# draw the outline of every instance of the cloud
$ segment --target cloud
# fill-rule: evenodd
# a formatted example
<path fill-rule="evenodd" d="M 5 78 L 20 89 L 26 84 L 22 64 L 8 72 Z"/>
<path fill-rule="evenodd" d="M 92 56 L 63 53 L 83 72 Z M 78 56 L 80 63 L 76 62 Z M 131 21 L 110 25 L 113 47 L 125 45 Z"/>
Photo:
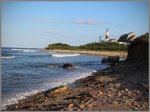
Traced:
<path fill-rule="evenodd" d="M 93 20 L 76 20 L 72 23 L 78 24 L 82 24 L 93 25 L 106 24 L 104 22 L 100 22 Z"/>

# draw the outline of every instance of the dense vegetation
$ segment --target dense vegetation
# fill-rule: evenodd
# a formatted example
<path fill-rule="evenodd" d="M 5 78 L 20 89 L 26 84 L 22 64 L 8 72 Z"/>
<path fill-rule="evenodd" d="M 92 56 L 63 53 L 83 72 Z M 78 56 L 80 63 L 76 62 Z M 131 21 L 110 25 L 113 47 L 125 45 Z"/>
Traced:
<path fill-rule="evenodd" d="M 55 49 L 59 50 L 57 49 L 62 50 L 92 50 L 93 51 L 97 50 L 106 51 L 104 50 L 109 51 L 123 51 L 127 49 L 127 46 L 118 44 L 119 43 L 111 43 L 107 42 L 105 43 L 90 43 L 85 45 L 77 46 L 71 46 L 66 44 L 58 43 L 48 45 L 45 49 L 50 50 L 57 50 Z"/>
<path fill-rule="evenodd" d="M 106 42 L 104 43 L 91 43 L 84 45 L 79 46 L 79 49 L 88 50 L 100 50 L 105 51 L 103 50 L 110 51 L 122 51 L 127 49 L 127 46 L 123 45 L 118 44 L 120 43 L 113 42 L 109 43 L 111 42 Z"/>
<path fill-rule="evenodd" d="M 135 41 L 149 41 L 149 33 L 146 33 L 142 35 L 135 39 Z"/>
<path fill-rule="evenodd" d="M 128 47 L 128 46 L 114 42 L 104 42 L 100 43 L 89 43 L 84 45 L 76 46 L 71 46 L 67 44 L 57 43 L 48 45 L 45 49 L 48 50 L 85 50 L 100 51 L 127 51 Z M 147 33 L 145 34 L 140 36 L 133 41 L 142 41 L 140 40 L 144 41 L 148 41 L 149 39 L 149 34 Z"/>
<path fill-rule="evenodd" d="M 54 43 L 56 44 L 51 44 L 46 47 L 46 49 L 70 49 L 72 47 L 70 45 L 66 44 L 58 43 Z"/>

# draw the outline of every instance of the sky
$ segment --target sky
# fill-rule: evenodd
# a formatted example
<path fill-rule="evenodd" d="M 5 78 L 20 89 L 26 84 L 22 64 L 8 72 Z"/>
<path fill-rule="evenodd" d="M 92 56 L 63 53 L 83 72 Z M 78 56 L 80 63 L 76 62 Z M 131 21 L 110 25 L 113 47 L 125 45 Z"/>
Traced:
<path fill-rule="evenodd" d="M 110 2 L 111 1 L 103 2 L 105 1 L 97 2 L 53 2 L 23 2 L 16 1 L 14 2 L 3 2 L 2 5 L 1 17 L 2 29 L 2 47 L 10 47 L 33 48 L 43 48 L 50 44 L 59 42 L 64 43 L 75 46 L 93 42 L 99 42 L 99 36 L 102 36 L 102 40 L 106 39 L 105 38 L 106 29 L 108 28 L 110 33 L 110 39 L 118 39 L 122 35 L 130 32 L 134 32 L 138 36 L 139 36 L 149 31 L 148 1 L 138 2 L 129 1 L 123 2 L 116 2 L 118 1 Z"/>

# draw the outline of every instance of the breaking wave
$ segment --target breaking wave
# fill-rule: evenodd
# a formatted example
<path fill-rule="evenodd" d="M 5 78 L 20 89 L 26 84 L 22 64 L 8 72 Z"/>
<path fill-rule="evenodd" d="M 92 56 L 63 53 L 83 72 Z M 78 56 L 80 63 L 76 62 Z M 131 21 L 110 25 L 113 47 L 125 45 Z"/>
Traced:
<path fill-rule="evenodd" d="M 70 57 L 79 56 L 81 54 L 50 54 L 54 57 Z"/>
<path fill-rule="evenodd" d="M 17 51 L 24 50 L 22 49 L 12 49 L 10 50 Z"/>
<path fill-rule="evenodd" d="M 12 49 L 11 50 L 15 51 L 19 51 L 30 52 L 34 52 L 38 50 L 30 49 Z"/>
<path fill-rule="evenodd" d="M 4 56 L 0 58 L 4 59 L 12 59 L 16 57 L 14 56 Z"/>
<path fill-rule="evenodd" d="M 13 95 L 13 96 L 2 99 L 2 109 L 6 110 L 4 109 L 6 109 L 6 105 L 9 105 L 14 104 L 18 102 L 18 100 L 25 99 L 27 96 L 38 93 L 39 92 L 41 91 L 39 90 L 34 90 L 27 92 L 23 92 L 16 94 Z"/>
<path fill-rule="evenodd" d="M 25 49 L 25 50 L 22 51 L 26 52 L 34 52 L 38 50 Z"/>

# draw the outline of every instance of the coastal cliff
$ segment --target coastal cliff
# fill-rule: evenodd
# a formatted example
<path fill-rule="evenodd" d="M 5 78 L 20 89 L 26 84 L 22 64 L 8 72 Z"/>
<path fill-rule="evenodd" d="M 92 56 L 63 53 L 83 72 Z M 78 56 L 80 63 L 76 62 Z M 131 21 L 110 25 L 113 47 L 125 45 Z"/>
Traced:
<path fill-rule="evenodd" d="M 149 52 L 149 34 L 147 33 L 141 36 L 136 39 L 134 39 L 136 40 L 132 42 L 128 49 L 128 53 L 127 60 L 132 62 L 141 61 L 149 63 L 148 62 L 149 54 L 148 56 Z"/>

